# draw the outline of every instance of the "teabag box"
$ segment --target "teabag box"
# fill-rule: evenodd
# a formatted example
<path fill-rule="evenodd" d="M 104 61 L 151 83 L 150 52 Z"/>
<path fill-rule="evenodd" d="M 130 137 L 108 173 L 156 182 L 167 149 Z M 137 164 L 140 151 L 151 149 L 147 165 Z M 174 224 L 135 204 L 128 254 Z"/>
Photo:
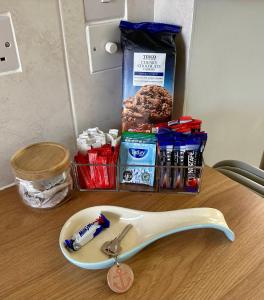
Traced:
<path fill-rule="evenodd" d="M 155 172 L 156 150 L 156 138 L 154 134 L 151 134 L 144 136 L 144 134 L 136 133 L 132 133 L 129 136 L 129 132 L 125 132 L 122 136 L 122 139 L 120 151 L 120 182 L 125 183 L 142 184 L 150 186 L 154 186 Z"/>
<path fill-rule="evenodd" d="M 173 102 L 175 69 L 176 67 L 176 46 L 175 37 L 181 30 L 180 26 L 153 22 L 133 23 L 125 21 L 120 21 L 121 39 L 121 45 L 123 52 L 123 96 L 122 131 L 146 132 L 152 132 L 152 127 L 156 124 L 171 120 Z"/>

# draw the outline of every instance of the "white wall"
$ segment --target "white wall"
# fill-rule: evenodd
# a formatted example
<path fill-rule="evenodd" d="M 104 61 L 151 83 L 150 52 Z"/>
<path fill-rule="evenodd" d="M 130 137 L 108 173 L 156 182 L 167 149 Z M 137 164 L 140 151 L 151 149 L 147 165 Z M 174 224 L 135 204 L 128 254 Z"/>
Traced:
<path fill-rule="evenodd" d="M 65 145 L 73 151 L 75 144 L 75 138 L 74 131 L 78 132 L 91 126 L 99 126 L 104 129 L 119 126 L 121 106 L 121 69 L 102 72 L 93 75 L 89 74 L 89 61 L 86 43 L 83 0 L 60 0 L 61 6 L 61 16 L 59 10 L 59 0 L 47 0 L 43 1 L 29 0 L 0 0 L 0 12 L 11 11 L 22 64 L 23 72 L 0 77 L 0 188 L 14 182 L 9 163 L 10 156 L 19 148 L 35 142 L 47 140 L 56 141 Z M 142 7 L 142 0 L 128 0 L 128 18 L 132 20 L 152 20 L 154 12 L 153 0 L 144 0 L 144 11 Z M 70 96 L 64 57 L 64 46 L 60 20 L 62 15 L 65 37 L 66 53 L 68 57 L 70 82 L 72 97 Z"/>
<path fill-rule="evenodd" d="M 62 11 L 68 57 L 72 88 L 77 130 L 79 132 L 89 127 L 98 126 L 104 129 L 119 125 L 121 105 L 121 68 L 116 70 L 109 70 L 90 75 L 89 62 L 86 40 L 85 29 L 84 9 L 82 0 L 72 1 L 74 0 L 62 0 Z"/>
<path fill-rule="evenodd" d="M 238 159 L 259 166 L 264 147 L 263 129 L 264 125 L 264 95 L 263 91 L 264 73 L 264 61 L 263 57 L 264 49 L 264 20 L 263 16 L 264 8 L 264 1 L 254 0 L 250 1 L 224 0 L 155 0 L 154 13 L 155 21 L 174 23 L 183 25 L 182 36 L 183 41 L 178 42 L 179 51 L 177 61 L 180 73 L 176 79 L 175 107 L 178 112 L 182 111 L 181 102 L 185 101 L 183 113 L 192 115 L 204 121 L 203 128 L 209 133 L 209 138 L 205 153 L 206 164 L 212 165 L 218 161 L 225 159 Z M 186 71 L 186 76 L 182 76 Z"/>
<path fill-rule="evenodd" d="M 264 123 L 264 94 L 263 90 L 264 84 L 264 20 L 263 16 L 264 8 L 264 1 L 253 0 L 249 1 L 223 0 L 200 0 L 195 2 L 195 14 L 194 18 L 189 71 L 187 83 L 186 112 L 204 120 L 204 128 L 209 134 L 209 140 L 206 149 L 206 162 L 211 165 L 223 159 L 237 159 L 259 166 L 264 147 L 264 139 L 263 135 Z"/>
<path fill-rule="evenodd" d="M 176 118 L 180 116 L 184 113 L 184 103 L 186 87 L 185 88 L 186 79 L 186 75 L 188 67 L 189 55 L 189 50 L 191 42 L 194 0 L 155 0 L 154 5 L 154 20 L 157 22 L 161 22 L 180 25 L 182 26 L 182 33 L 178 36 L 176 40 L 177 46 L 177 55 L 176 70 L 175 83 L 174 106 L 174 117 Z"/>
<path fill-rule="evenodd" d="M 158 22 L 162 22 L 180 25 L 182 26 L 182 34 L 186 49 L 186 61 L 188 61 L 189 50 L 191 41 L 192 24 L 193 18 L 194 0 L 155 0 L 154 5 L 154 20 Z"/>
<path fill-rule="evenodd" d="M 154 1 L 156 0 L 127 0 L 127 19 L 134 22 L 153 21 L 154 19 Z"/>
<path fill-rule="evenodd" d="M 72 117 L 69 102 L 69 98 L 66 79 L 62 44 L 61 40 L 60 21 L 59 23 L 57 1 L 53 0 L 38 1 L 32 0 L 0 0 L 0 12 L 10 11 L 12 15 L 18 46 L 22 64 L 23 72 L 0 77 L 0 187 L 9 184 L 13 182 L 13 177 L 10 170 L 9 161 L 10 156 L 19 148 L 35 142 L 46 140 L 57 141 L 71 147 L 74 145 Z"/>

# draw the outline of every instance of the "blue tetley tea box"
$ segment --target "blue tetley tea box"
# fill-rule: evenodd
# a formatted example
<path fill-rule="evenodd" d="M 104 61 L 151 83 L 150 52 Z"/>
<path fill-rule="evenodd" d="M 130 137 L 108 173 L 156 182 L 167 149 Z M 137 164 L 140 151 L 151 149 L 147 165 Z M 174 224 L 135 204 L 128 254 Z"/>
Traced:
<path fill-rule="evenodd" d="M 126 183 L 143 184 L 151 186 L 155 185 L 154 184 L 155 168 L 156 148 L 156 144 L 147 144 L 132 142 L 122 142 L 120 152 L 120 183 Z"/>
<path fill-rule="evenodd" d="M 122 128 L 123 131 L 150 132 L 152 128 L 155 124 L 169 121 L 171 118 L 173 102 L 174 78 L 176 62 L 176 50 L 175 35 L 181 31 L 181 27 L 174 25 L 147 22 L 141 23 L 133 23 L 125 21 L 121 21 L 120 25 L 121 33 L 121 44 L 123 51 L 123 97 Z"/>

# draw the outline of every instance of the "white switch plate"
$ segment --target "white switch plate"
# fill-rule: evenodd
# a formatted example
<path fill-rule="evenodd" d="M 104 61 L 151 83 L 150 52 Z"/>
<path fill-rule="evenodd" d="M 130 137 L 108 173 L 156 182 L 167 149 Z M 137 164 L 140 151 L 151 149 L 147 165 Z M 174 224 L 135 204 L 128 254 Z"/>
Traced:
<path fill-rule="evenodd" d="M 90 69 L 91 73 L 93 73 L 105 70 L 114 68 L 121 67 L 122 63 L 122 53 L 120 47 L 120 31 L 119 26 L 120 20 L 116 20 L 116 21 L 87 25 L 86 28 L 87 41 L 88 47 L 88 51 L 90 62 Z M 113 42 L 118 44 L 118 51 L 113 54 L 108 53 L 105 49 L 106 42 Z"/>
<path fill-rule="evenodd" d="M 109 2 L 103 2 L 100 0 L 84 0 L 84 4 L 86 21 L 89 22 L 101 20 L 120 18 L 123 18 L 125 14 L 125 0 L 109 0 Z"/>
<path fill-rule="evenodd" d="M 22 70 L 16 41 L 14 29 L 11 17 L 11 15 L 9 12 L 7 13 L 0 14 L 0 75 L 4 75 L 17 72 L 21 72 Z"/>

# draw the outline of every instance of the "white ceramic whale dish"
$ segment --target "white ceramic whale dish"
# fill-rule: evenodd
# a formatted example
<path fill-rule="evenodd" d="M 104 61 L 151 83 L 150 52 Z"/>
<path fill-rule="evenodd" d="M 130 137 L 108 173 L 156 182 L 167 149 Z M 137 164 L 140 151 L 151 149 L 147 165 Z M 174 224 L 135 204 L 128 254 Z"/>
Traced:
<path fill-rule="evenodd" d="M 133 226 L 122 241 L 121 245 L 122 249 L 121 253 L 118 257 L 120 262 L 128 259 L 148 245 L 161 238 L 171 234 L 187 230 L 203 228 L 213 228 L 222 231 L 230 241 L 234 240 L 235 236 L 226 223 L 223 215 L 219 210 L 211 208 L 195 208 L 161 212 L 149 212 L 136 210 L 113 206 L 95 206 L 80 211 L 68 219 L 62 228 L 60 235 L 59 242 L 62 253 L 70 262 L 79 267 L 87 269 L 100 269 L 107 268 L 113 265 L 115 261 L 114 258 L 108 258 L 100 249 L 103 243 L 112 239 L 118 235 L 127 224 L 132 224 Z M 64 240 L 70 238 L 74 233 L 87 224 L 95 220 L 101 212 L 111 221 L 110 228 L 106 229 L 79 250 L 74 252 L 69 252 L 64 245 Z"/>

